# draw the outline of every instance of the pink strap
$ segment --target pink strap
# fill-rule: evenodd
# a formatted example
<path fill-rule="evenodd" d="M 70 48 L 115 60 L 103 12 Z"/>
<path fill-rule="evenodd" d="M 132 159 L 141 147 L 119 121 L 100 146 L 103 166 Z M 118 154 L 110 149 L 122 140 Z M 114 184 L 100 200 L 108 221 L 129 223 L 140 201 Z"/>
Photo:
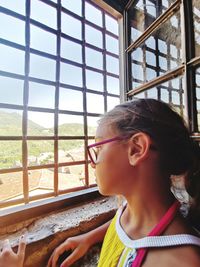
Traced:
<path fill-rule="evenodd" d="M 180 203 L 177 201 L 175 201 L 172 205 L 167 211 L 160 221 L 152 230 L 148 235 L 149 236 L 157 236 L 163 233 L 163 232 L 174 218 L 180 206 Z M 143 248 L 139 249 L 136 257 L 132 264 L 132 267 L 140 267 L 145 258 L 145 257 L 147 253 L 147 248 Z"/>

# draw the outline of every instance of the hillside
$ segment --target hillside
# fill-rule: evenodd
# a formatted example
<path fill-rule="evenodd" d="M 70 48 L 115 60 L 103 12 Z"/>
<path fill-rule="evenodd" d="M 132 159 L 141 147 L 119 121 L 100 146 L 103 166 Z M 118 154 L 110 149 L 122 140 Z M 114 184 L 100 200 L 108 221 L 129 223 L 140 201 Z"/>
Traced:
<path fill-rule="evenodd" d="M 0 141 L 0 168 L 7 168 L 16 166 L 20 166 L 22 161 L 22 141 Z M 22 119 L 21 115 L 15 112 L 11 113 L 1 112 L 0 113 L 0 136 L 22 136 Z M 28 141 L 28 157 L 32 160 L 36 162 L 41 153 L 52 153 L 48 156 L 48 160 L 45 158 L 43 163 L 53 162 L 54 141 L 50 140 L 44 140 L 42 141 Z M 59 126 L 59 136 L 84 136 L 83 126 L 82 124 L 74 123 L 67 123 Z M 53 128 L 47 129 L 29 120 L 28 123 L 28 135 L 31 136 L 42 136 L 53 135 Z M 76 141 L 59 141 L 59 150 L 67 151 L 72 149 L 77 148 L 83 144 L 82 140 Z M 95 127 L 89 127 L 89 132 L 95 134 Z"/>

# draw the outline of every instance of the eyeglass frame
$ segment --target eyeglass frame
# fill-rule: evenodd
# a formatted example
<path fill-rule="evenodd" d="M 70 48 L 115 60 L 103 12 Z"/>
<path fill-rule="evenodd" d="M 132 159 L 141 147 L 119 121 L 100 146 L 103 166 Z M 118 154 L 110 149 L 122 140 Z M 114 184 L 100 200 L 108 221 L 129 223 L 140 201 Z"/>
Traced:
<path fill-rule="evenodd" d="M 119 141 L 127 139 L 131 137 L 132 135 L 133 134 L 126 136 L 116 136 L 112 138 L 104 140 L 104 141 L 97 142 L 87 146 L 87 151 L 90 159 L 93 164 L 95 165 L 98 163 L 94 161 L 92 156 L 90 152 L 90 148 L 91 148 L 101 145 L 115 141 Z M 150 149 L 155 150 L 157 150 L 157 147 L 155 145 L 151 144 L 150 147 Z"/>
<path fill-rule="evenodd" d="M 92 156 L 90 152 L 90 148 L 91 148 L 101 145 L 115 141 L 119 141 L 124 140 L 130 137 L 130 135 L 125 137 L 120 136 L 116 136 L 112 138 L 104 140 L 104 141 L 97 142 L 87 146 L 87 151 L 90 159 L 93 164 L 96 165 L 96 162 L 94 161 Z"/>

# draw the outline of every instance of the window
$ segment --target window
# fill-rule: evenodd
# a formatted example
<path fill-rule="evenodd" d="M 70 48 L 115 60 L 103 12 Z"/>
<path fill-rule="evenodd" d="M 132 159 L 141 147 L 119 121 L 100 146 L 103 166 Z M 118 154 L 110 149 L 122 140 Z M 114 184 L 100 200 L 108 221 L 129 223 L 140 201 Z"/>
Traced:
<path fill-rule="evenodd" d="M 0 28 L 0 55 L 1 59 L 0 74 L 0 192 L 0 208 L 29 202 L 91 187 L 95 185 L 93 170 L 89 166 L 86 149 L 87 143 L 93 141 L 98 117 L 114 105 L 119 104 L 119 66 L 118 25 L 117 20 L 90 0 L 83 0 L 69 1 L 61 0 L 61 5 L 54 1 L 43 0 L 25 1 L 8 1 L 2 0 L 0 10 L 0 23 L 5 26 Z"/>
<path fill-rule="evenodd" d="M 195 0 L 191 1 L 151 0 L 144 0 L 140 1 L 133 1 L 127 5 L 125 13 L 126 36 L 125 51 L 127 70 L 127 99 L 139 98 L 143 97 L 159 99 L 164 101 L 173 105 L 179 113 L 187 119 L 191 133 L 195 139 L 200 140 L 200 73 L 199 69 L 200 63 L 200 43 L 199 39 L 200 8 L 199 1 Z"/>

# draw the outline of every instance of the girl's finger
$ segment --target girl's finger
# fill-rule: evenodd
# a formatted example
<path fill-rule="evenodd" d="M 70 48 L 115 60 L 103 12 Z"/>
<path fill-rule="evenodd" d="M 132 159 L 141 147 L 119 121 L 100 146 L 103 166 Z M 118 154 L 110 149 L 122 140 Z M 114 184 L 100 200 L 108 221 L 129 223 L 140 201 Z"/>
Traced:
<path fill-rule="evenodd" d="M 11 246 L 9 240 L 10 239 L 7 239 L 3 241 L 3 244 L 2 249 L 5 250 L 11 250 Z"/>
<path fill-rule="evenodd" d="M 25 255 L 26 243 L 26 235 L 22 235 L 24 236 L 21 236 L 19 243 L 18 250 L 17 254 L 20 255 L 24 256 Z"/>

